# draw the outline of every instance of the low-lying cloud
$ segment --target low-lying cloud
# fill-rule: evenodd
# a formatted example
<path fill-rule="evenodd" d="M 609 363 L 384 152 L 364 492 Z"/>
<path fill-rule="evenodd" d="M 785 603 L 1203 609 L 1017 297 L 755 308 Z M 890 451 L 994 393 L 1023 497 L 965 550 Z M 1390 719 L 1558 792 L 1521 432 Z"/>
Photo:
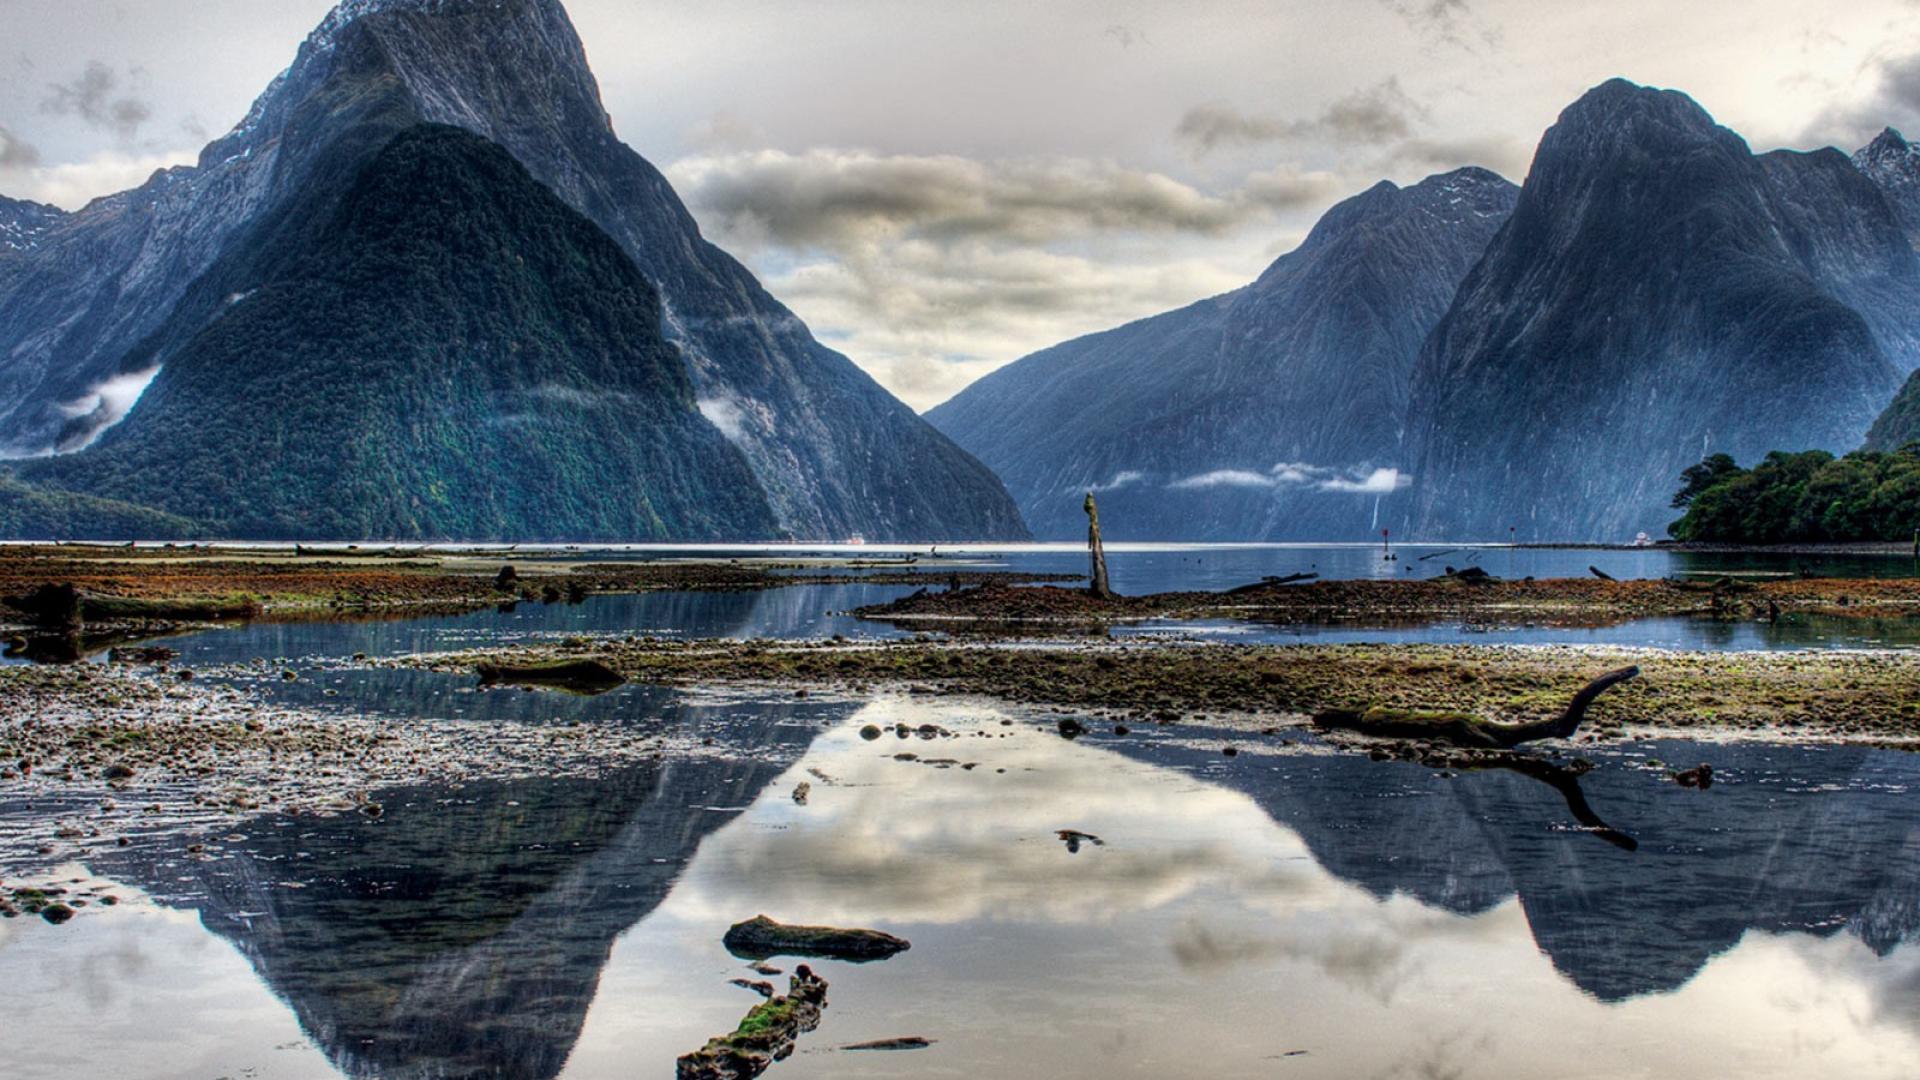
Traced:
<path fill-rule="evenodd" d="M 1175 490 L 1202 490 L 1212 488 L 1271 489 L 1298 488 L 1340 493 L 1389 494 L 1411 484 L 1411 477 L 1389 467 L 1346 469 L 1300 463 L 1281 463 L 1264 470 L 1230 468 L 1210 471 L 1174 481 L 1166 486 Z"/>
<path fill-rule="evenodd" d="M 79 398 L 58 406 L 64 415 L 72 419 L 87 418 L 87 434 L 84 441 L 71 449 L 82 449 L 96 441 L 103 433 L 126 417 L 159 373 L 160 367 L 156 365 L 147 369 L 115 375 L 95 385 Z"/>

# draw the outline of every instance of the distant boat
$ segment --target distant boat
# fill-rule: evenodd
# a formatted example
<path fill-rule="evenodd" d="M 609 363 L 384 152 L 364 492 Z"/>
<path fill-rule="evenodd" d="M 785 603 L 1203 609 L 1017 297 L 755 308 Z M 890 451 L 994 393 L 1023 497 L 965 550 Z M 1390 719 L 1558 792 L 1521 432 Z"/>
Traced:
<path fill-rule="evenodd" d="M 863 534 L 855 533 L 847 539 L 846 543 L 851 546 L 863 546 L 867 543 Z"/>
<path fill-rule="evenodd" d="M 1641 531 L 1636 536 L 1633 542 L 1633 546 L 1638 547 L 1648 547 L 1653 546 L 1653 541 L 1647 532 Z"/>

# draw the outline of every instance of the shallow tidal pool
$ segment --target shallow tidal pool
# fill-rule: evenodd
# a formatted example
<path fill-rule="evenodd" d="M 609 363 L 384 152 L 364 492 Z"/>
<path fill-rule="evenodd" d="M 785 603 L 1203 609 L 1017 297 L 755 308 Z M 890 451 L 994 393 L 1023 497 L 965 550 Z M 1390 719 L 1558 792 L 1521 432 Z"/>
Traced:
<path fill-rule="evenodd" d="M 1920 758 L 1872 750 L 1640 742 L 1598 754 L 1585 777 L 1545 780 L 1500 770 L 1453 775 L 1272 738 L 1249 740 L 1186 725 L 1062 739 L 1046 717 L 964 700 L 885 696 L 861 701 L 711 705 L 691 717 L 715 742 L 595 779 L 523 780 L 383 792 L 384 817 L 254 818 L 189 855 L 183 842 L 134 844 L 58 870 L 113 891 L 123 902 L 55 926 L 28 917 L 0 922 L 0 968 L 9 990 L 0 1053 L 9 1075 L 192 1077 L 672 1076 L 675 1058 L 732 1029 L 758 997 L 729 980 L 766 978 L 721 946 L 727 926 L 761 913 L 788 922 L 876 928 L 910 939 L 911 950 L 877 963 L 810 962 L 830 983 L 824 1019 L 768 1077 L 958 1076 L 1169 1077 L 1912 1076 L 1920 1038 L 1920 834 L 1910 813 Z M 1709 791 L 1677 787 L 1668 771 L 1705 760 L 1717 770 Z M 931 1041 L 921 1050 L 847 1051 L 855 1043 L 911 1036 Z M 951 734 L 897 736 L 896 723 Z"/>

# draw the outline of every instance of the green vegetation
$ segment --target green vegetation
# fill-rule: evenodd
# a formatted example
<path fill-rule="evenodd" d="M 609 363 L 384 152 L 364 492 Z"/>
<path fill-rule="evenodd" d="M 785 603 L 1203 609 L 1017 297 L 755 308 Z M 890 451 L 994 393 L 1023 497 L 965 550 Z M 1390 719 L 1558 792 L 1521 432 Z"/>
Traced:
<path fill-rule="evenodd" d="M 685 361 L 663 336 L 659 295 L 616 242 L 538 183 L 503 148 L 456 129 L 424 125 L 405 130 L 354 167 L 340 195 L 313 194 L 208 275 L 224 285 L 210 321 L 168 359 L 132 415 L 85 452 L 21 466 L 23 477 L 46 486 L 119 498 L 206 523 L 222 535 L 244 538 L 697 539 L 777 536 L 778 525 L 742 454 L 699 414 Z"/>
<path fill-rule="evenodd" d="M 1669 527 L 1670 534 L 1682 541 L 1746 543 L 1898 541 L 1911 538 L 1920 527 L 1920 446 L 1911 445 L 1896 452 L 1860 451 L 1837 458 L 1823 451 L 1772 452 L 1751 469 L 1740 468 L 1725 454 L 1714 455 L 1686 471 L 1672 505 L 1687 512 Z"/>
<path fill-rule="evenodd" d="M 0 470 L 0 538 L 15 540 L 59 540 L 179 539 L 191 536 L 197 531 L 193 522 L 185 518 L 127 502 L 64 491 L 44 489 L 24 483 L 8 471 Z"/>

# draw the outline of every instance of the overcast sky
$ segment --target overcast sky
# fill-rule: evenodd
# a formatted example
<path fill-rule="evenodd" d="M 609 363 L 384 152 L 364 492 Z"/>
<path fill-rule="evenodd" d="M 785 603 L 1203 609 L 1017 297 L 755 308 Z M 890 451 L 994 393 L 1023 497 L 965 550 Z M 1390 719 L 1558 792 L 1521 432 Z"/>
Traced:
<path fill-rule="evenodd" d="M 1910 0 L 1692 0 L 1300 0 L 1296 2 L 1081 0 L 569 0 L 620 136 L 671 176 L 711 237 L 747 261 L 814 329 L 914 406 L 925 409 L 996 366 L 1048 345 L 1240 286 L 1296 243 L 1328 205 L 1384 177 L 1403 183 L 1461 164 L 1482 164 L 1520 181 L 1541 131 L 1583 90 L 1613 75 L 1685 90 L 1759 149 L 1837 145 L 1850 150 L 1886 124 L 1920 130 L 1920 5 Z M 72 206 L 139 183 L 156 167 L 193 160 L 201 143 L 232 125 L 330 7 L 332 0 L 0 0 L 0 193 Z"/>

